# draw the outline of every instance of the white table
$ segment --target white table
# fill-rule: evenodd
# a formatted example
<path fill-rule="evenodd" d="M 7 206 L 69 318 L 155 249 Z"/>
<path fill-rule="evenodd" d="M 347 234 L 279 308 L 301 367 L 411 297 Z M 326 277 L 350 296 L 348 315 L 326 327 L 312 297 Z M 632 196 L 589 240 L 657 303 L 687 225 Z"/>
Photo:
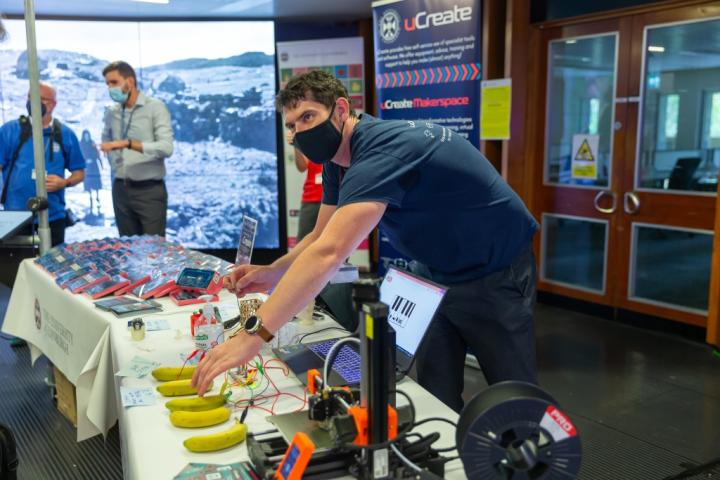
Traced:
<path fill-rule="evenodd" d="M 169 413 L 163 404 L 168 400 L 158 394 L 156 404 L 152 406 L 124 408 L 118 406 L 124 478 L 129 479 L 171 479 L 190 462 L 225 464 L 249 460 L 245 443 L 221 452 L 197 454 L 187 451 L 182 444 L 184 439 L 191 436 L 225 430 L 231 426 L 229 422 L 213 427 L 198 429 L 183 429 L 172 426 L 169 420 Z M 187 316 L 158 314 L 144 318 L 166 319 L 172 328 L 166 331 L 148 332 L 144 341 L 133 342 L 127 329 L 118 322 L 111 324 L 112 357 L 115 372 L 127 364 L 136 355 L 158 361 L 167 366 L 177 366 L 181 363 L 179 354 L 192 351 L 193 346 L 189 333 L 189 324 Z M 432 416 L 440 416 L 456 421 L 458 415 L 413 381 L 407 377 L 397 387 L 410 395 L 416 407 L 418 420 Z M 435 446 L 444 448 L 455 444 L 454 428 L 443 422 L 432 422 L 416 428 L 420 433 L 440 432 L 442 436 Z M 280 371 L 272 369 L 271 377 L 281 391 L 293 393 L 298 396 L 303 397 L 303 387 L 294 376 L 284 377 Z M 275 428 L 264 418 L 267 414 L 252 408 L 246 419 L 250 432 L 262 432 Z M 298 409 L 303 403 L 284 394 L 277 403 L 274 413 L 287 413 Z M 117 389 L 121 386 L 155 386 L 159 383 L 149 375 L 141 379 L 129 378 L 116 378 Z M 446 465 L 446 479 L 466 478 L 460 461 L 456 460 Z M 324 320 L 311 327 L 292 326 L 296 330 L 288 333 L 286 338 L 335 324 L 330 320 Z M 313 336 L 312 340 L 337 336 L 338 332 L 329 331 Z M 222 377 L 217 377 L 213 392 L 217 393 L 222 383 Z M 261 352 L 265 360 L 273 355 L 268 349 Z M 401 406 L 405 401 L 398 395 L 398 401 Z M 241 410 L 237 410 L 232 417 L 239 417 Z M 444 455 L 454 456 L 456 452 L 449 452 Z"/>
<path fill-rule="evenodd" d="M 77 412 L 77 440 L 81 441 L 98 434 L 105 434 L 117 422 L 117 398 L 111 350 L 110 336 L 113 331 L 118 335 L 126 334 L 127 320 L 134 317 L 119 318 L 112 314 L 97 309 L 89 297 L 71 293 L 58 287 L 52 277 L 29 258 L 20 264 L 3 325 L 2 331 L 26 340 L 31 348 L 31 359 L 33 363 L 43 354 L 76 386 Z M 167 298 L 160 300 L 165 314 L 174 315 L 187 320 L 192 307 L 178 307 Z M 235 302 L 228 292 L 223 292 L 224 298 Z M 186 331 L 189 324 L 186 320 Z"/>
<path fill-rule="evenodd" d="M 0 211 L 0 242 L 14 233 L 27 223 L 29 223 L 32 217 L 32 213 L 28 211 Z"/>

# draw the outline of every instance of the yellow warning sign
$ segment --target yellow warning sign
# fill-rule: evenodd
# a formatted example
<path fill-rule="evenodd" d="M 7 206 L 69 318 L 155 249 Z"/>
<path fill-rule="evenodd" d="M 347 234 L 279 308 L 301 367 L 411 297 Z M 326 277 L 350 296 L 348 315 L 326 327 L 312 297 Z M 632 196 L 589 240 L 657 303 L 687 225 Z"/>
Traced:
<path fill-rule="evenodd" d="M 591 149 L 586 139 L 582 143 L 580 147 L 575 156 L 575 160 L 593 162 L 594 160 Z"/>
<path fill-rule="evenodd" d="M 597 172 L 598 170 L 596 161 L 599 143 L 599 135 L 575 134 L 572 139 L 572 163 L 571 174 L 573 179 L 586 179 L 593 180 L 597 179 Z"/>

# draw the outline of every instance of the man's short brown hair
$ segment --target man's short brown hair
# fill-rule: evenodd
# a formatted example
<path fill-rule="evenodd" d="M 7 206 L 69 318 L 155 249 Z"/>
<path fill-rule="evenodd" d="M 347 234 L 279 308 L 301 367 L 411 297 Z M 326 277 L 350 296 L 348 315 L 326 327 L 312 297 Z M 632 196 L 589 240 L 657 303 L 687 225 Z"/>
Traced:
<path fill-rule="evenodd" d="M 102 71 L 103 78 L 108 73 L 113 71 L 117 71 L 124 79 L 131 77 L 135 80 L 135 84 L 137 85 L 137 80 L 135 72 L 132 66 L 126 62 L 122 61 L 114 61 L 107 65 Z"/>
<path fill-rule="evenodd" d="M 316 101 L 325 105 L 328 109 L 332 108 L 338 98 L 345 98 L 349 101 L 349 96 L 346 88 L 339 80 L 329 73 L 318 70 L 314 70 L 291 78 L 284 89 L 279 92 L 276 98 L 276 106 L 279 111 L 285 108 L 294 108 L 300 101 L 307 100 Z M 350 113 L 353 117 L 356 115 L 354 110 L 351 104 Z"/>

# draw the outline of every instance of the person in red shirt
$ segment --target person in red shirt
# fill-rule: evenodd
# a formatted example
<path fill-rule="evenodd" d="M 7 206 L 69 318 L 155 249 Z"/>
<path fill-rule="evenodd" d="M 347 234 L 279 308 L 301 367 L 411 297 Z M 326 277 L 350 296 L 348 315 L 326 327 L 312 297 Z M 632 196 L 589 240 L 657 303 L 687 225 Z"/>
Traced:
<path fill-rule="evenodd" d="M 306 177 L 303 187 L 299 217 L 299 222 L 296 242 L 298 243 L 309 233 L 314 229 L 321 203 L 322 195 L 322 165 L 311 162 L 296 148 L 294 148 L 295 162 L 297 168 L 300 173 L 307 171 Z M 289 131 L 286 140 L 290 145 L 294 145 L 294 134 Z"/>

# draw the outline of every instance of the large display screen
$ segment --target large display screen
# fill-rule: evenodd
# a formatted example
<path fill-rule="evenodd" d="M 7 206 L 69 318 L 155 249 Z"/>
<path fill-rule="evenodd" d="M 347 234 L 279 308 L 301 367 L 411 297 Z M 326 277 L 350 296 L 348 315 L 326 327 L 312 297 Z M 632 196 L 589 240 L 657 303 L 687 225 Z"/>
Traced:
<path fill-rule="evenodd" d="M 258 220 L 256 248 L 279 248 L 278 173 L 276 146 L 274 35 L 273 22 L 119 22 L 38 20 L 36 25 L 40 78 L 58 88 L 57 105 L 54 116 L 74 130 L 81 144 L 86 161 L 86 181 L 66 191 L 66 203 L 79 221 L 65 232 L 67 242 L 118 235 L 113 210 L 111 192 L 112 177 L 108 161 L 99 150 L 105 108 L 111 103 L 102 73 L 103 66 L 114 60 L 125 60 L 136 69 L 140 91 L 164 101 L 170 111 L 175 138 L 174 154 L 166 160 L 168 199 L 167 237 L 190 248 L 233 248 L 237 246 L 243 214 Z M 26 113 L 28 79 L 25 26 L 22 20 L 5 21 L 10 36 L 0 47 L 0 122 L 8 122 Z"/>

